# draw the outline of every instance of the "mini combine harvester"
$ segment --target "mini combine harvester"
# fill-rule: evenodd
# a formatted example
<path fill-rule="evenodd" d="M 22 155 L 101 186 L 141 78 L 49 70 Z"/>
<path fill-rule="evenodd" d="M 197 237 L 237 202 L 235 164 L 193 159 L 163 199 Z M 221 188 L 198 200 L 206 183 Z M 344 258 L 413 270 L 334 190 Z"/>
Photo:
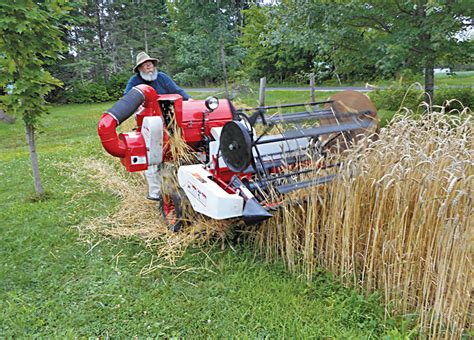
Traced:
<path fill-rule="evenodd" d="M 102 144 L 108 153 L 119 158 L 129 172 L 148 170 L 148 166 L 174 162 L 170 147 L 170 136 L 180 134 L 194 160 L 194 164 L 179 165 L 176 169 L 180 190 L 163 191 L 159 207 L 171 231 L 178 231 L 182 226 L 183 200 L 187 200 L 194 211 L 217 220 L 241 218 L 247 224 L 259 223 L 271 217 L 273 212 L 284 200 L 285 195 L 297 190 L 329 182 L 337 176 L 338 162 L 331 162 L 329 155 L 347 147 L 362 137 L 374 134 L 378 129 L 377 111 L 366 95 L 352 91 L 340 92 L 327 101 L 236 109 L 230 100 L 212 97 L 202 100 L 183 101 L 182 97 L 175 94 L 159 95 L 148 85 L 138 85 L 101 116 L 98 129 Z M 138 127 L 133 132 L 117 134 L 116 128 L 134 113 Z M 281 110 L 289 110 L 284 114 Z"/>

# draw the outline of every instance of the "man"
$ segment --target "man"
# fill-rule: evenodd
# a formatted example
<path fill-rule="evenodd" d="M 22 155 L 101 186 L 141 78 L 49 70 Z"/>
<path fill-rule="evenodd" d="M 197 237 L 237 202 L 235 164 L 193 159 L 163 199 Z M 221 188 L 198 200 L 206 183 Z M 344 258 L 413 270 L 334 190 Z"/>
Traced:
<path fill-rule="evenodd" d="M 136 64 L 133 70 L 136 74 L 131 77 L 128 82 L 125 90 L 124 95 L 130 91 L 133 87 L 141 84 L 145 84 L 153 87 L 158 94 L 178 94 L 182 96 L 184 100 L 188 100 L 192 98 L 172 80 L 166 73 L 157 71 L 156 66 L 158 59 L 152 58 L 145 52 L 141 52 L 137 55 Z M 149 165 L 147 170 L 145 172 L 148 184 L 148 199 L 159 201 L 161 197 L 161 178 L 159 174 L 159 165 Z"/>
<path fill-rule="evenodd" d="M 182 96 L 184 100 L 190 99 L 190 96 L 173 81 L 166 73 L 157 71 L 156 66 L 158 59 L 152 58 L 145 52 L 140 52 L 136 58 L 136 66 L 132 69 L 136 73 L 129 80 L 125 90 L 124 95 L 130 91 L 135 85 L 145 84 L 153 87 L 158 94 L 178 94 Z"/>

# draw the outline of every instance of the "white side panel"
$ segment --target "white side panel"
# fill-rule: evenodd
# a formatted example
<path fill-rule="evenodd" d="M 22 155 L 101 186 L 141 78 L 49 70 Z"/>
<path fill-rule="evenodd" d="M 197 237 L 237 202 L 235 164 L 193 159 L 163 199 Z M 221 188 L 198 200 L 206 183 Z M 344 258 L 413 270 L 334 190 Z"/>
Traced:
<path fill-rule="evenodd" d="M 219 141 L 220 139 L 221 132 L 223 128 L 224 127 L 215 127 L 211 128 L 211 134 L 214 139 L 214 140 Z"/>
<path fill-rule="evenodd" d="M 217 156 L 219 149 L 219 145 L 220 145 L 219 141 L 213 141 L 209 143 L 209 158 L 211 161 L 208 165 L 209 169 L 213 169 L 214 167 L 214 163 L 212 162 L 213 156 Z M 226 167 L 226 165 L 221 155 L 219 158 L 219 167 L 221 168 Z"/>
<path fill-rule="evenodd" d="M 242 216 L 244 202 L 242 197 L 236 194 L 229 194 L 213 181 L 209 179 L 210 173 L 204 169 L 203 165 L 188 165 L 182 166 L 178 169 L 178 179 L 180 187 L 184 190 L 194 210 L 205 215 L 218 220 Z"/>
<path fill-rule="evenodd" d="M 144 117 L 141 132 L 144 138 L 147 149 L 148 165 L 158 165 L 162 163 L 163 157 L 163 122 L 161 117 L 157 116 Z"/>

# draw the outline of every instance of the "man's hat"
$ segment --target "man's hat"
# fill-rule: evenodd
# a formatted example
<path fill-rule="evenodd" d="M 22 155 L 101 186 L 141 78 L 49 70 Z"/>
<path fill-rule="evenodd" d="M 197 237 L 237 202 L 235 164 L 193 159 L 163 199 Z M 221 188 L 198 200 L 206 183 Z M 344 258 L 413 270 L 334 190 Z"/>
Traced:
<path fill-rule="evenodd" d="M 136 58 L 136 64 L 133 70 L 136 73 L 138 73 L 138 67 L 142 64 L 147 61 L 152 61 L 155 66 L 159 60 L 155 58 L 151 58 L 146 52 L 139 52 Z"/>

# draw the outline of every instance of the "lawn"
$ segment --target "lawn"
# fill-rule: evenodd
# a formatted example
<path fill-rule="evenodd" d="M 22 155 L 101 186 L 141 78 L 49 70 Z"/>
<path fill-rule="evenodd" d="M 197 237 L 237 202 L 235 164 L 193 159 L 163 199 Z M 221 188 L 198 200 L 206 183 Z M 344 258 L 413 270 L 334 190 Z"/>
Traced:
<path fill-rule="evenodd" d="M 440 86 L 474 86 L 474 71 L 465 71 L 461 72 L 456 72 L 451 75 L 441 74 L 435 74 L 435 85 Z"/>
<path fill-rule="evenodd" d="M 474 71 L 459 71 L 449 75 L 439 73 L 435 75 L 435 86 L 474 86 Z M 398 80 L 383 80 L 363 81 L 345 82 L 341 84 L 335 79 L 329 79 L 316 84 L 316 86 L 328 87 L 351 86 L 364 87 L 368 83 L 375 86 L 389 86 L 394 84 L 398 84 Z M 309 86 L 309 77 L 308 82 L 299 84 L 289 83 L 267 83 L 267 87 L 284 87 L 305 86 Z M 413 82 L 418 82 L 424 85 L 424 79 L 422 75 L 414 77 Z M 254 84 L 255 88 L 258 88 L 258 84 Z"/>
<path fill-rule="evenodd" d="M 37 140 L 41 173 L 47 195 L 45 200 L 33 201 L 33 183 L 21 119 L 14 125 L 0 124 L 0 338 L 68 336 L 94 337 L 98 336 L 229 337 L 374 337 L 378 338 L 385 334 L 399 335 L 405 332 L 393 319 L 384 320 L 384 309 L 378 294 L 364 296 L 353 290 L 344 288 L 326 273 L 319 271 L 311 285 L 290 275 L 281 263 L 268 264 L 256 257 L 245 245 L 231 240 L 223 245 L 211 244 L 191 249 L 177 263 L 167 265 L 146 275 L 139 274 L 156 255 L 153 248 L 134 238 L 118 239 L 96 238 L 94 243 L 81 242 L 76 226 L 95 217 L 110 215 L 117 206 L 119 198 L 109 191 L 100 189 L 86 177 L 64 169 L 63 164 L 75 165 L 77 160 L 100 156 L 102 152 L 96 132 L 96 124 L 101 114 L 111 103 L 90 105 L 66 105 L 52 107 L 50 115 L 44 116 Z M 268 94 L 268 102 L 279 100 Z M 288 99 L 301 100 L 297 95 Z"/>

